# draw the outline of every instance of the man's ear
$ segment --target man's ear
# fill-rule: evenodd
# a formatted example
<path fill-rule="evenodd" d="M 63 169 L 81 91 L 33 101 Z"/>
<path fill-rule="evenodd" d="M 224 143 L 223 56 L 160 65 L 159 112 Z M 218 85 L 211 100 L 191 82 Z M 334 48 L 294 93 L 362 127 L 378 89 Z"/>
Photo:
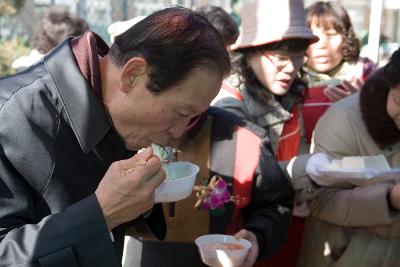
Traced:
<path fill-rule="evenodd" d="M 143 79 L 139 79 L 143 77 L 142 76 L 147 74 L 148 64 L 146 60 L 144 58 L 140 57 L 134 57 L 132 58 L 126 62 L 121 71 L 121 87 L 120 87 L 123 92 L 126 93 L 130 90 L 135 86 L 137 82 L 145 80 Z"/>

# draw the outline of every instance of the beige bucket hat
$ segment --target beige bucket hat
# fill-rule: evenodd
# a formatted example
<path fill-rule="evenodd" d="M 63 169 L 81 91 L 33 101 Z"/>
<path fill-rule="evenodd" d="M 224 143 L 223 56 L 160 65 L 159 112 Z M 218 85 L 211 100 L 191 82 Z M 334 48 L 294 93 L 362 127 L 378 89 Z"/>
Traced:
<path fill-rule="evenodd" d="M 309 39 L 311 43 L 318 41 L 318 37 L 311 32 L 306 23 L 306 14 L 304 8 L 303 0 L 244 0 L 244 1 L 241 13 L 242 22 L 240 28 L 240 34 L 237 42 L 230 47 L 233 50 L 246 47 L 250 47 L 263 45 L 288 39 L 296 38 Z"/>

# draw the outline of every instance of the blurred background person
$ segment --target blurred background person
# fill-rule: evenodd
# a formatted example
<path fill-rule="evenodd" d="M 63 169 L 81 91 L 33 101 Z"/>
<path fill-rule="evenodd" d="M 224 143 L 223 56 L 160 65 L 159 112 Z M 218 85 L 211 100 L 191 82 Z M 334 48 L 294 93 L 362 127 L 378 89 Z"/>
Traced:
<path fill-rule="evenodd" d="M 317 197 L 309 202 L 311 214 L 306 220 L 303 242 L 298 267 L 392 267 L 399 266 L 400 260 L 399 248 L 400 244 L 400 185 L 397 178 L 392 180 L 360 180 L 354 184 L 355 179 L 346 179 L 342 176 L 341 180 L 328 186 L 321 186 Z M 315 146 L 314 152 L 323 153 L 334 159 L 341 159 L 346 156 L 372 156 L 383 155 L 392 169 L 400 167 L 400 51 L 398 50 L 391 58 L 388 64 L 374 73 L 365 83 L 361 91 L 333 104 L 321 118 L 316 127 L 313 139 Z M 318 172 L 310 175 L 318 176 Z"/>
<path fill-rule="evenodd" d="M 307 152 L 308 148 L 302 140 L 301 132 L 300 107 L 306 88 L 299 75 L 299 71 L 304 63 L 305 53 L 309 45 L 319 39 L 307 28 L 305 11 L 302 0 L 283 0 L 279 1 L 265 0 L 249 0 L 244 2 L 242 13 L 242 23 L 240 35 L 236 43 L 231 46 L 233 62 L 233 74 L 222 84 L 222 89 L 213 104 L 232 112 L 262 127 L 267 131 L 277 161 L 286 161 L 301 153 Z M 270 261 L 259 263 L 255 266 L 295 266 L 301 242 L 304 219 L 299 217 L 294 217 L 288 233 L 288 241 Z M 298 207 L 295 211 L 297 215 L 305 216 Z"/>
<path fill-rule="evenodd" d="M 107 31 L 110 37 L 110 42 L 113 43 L 116 36 L 120 35 L 121 34 L 140 21 L 146 17 L 147 16 L 138 16 L 129 20 L 123 21 L 118 21 L 111 24 L 107 27 Z"/>
<path fill-rule="evenodd" d="M 89 29 L 88 23 L 80 17 L 75 15 L 60 7 L 53 7 L 46 14 L 44 18 L 40 21 L 35 30 L 35 33 L 33 41 L 33 48 L 29 55 L 17 58 L 12 64 L 12 67 L 18 71 L 24 70 L 43 57 L 43 56 L 69 36 L 77 37 Z"/>
<path fill-rule="evenodd" d="M 303 69 L 305 73 L 305 78 L 308 83 L 308 96 L 305 98 L 303 111 L 304 125 L 307 140 L 310 144 L 312 132 L 319 117 L 324 113 L 331 103 L 350 95 L 358 91 L 366 79 L 378 67 L 370 59 L 360 57 L 360 42 L 357 38 L 353 29 L 352 23 L 348 14 L 344 7 L 335 2 L 324 2 L 320 1 L 314 3 L 306 9 L 307 15 L 307 23 L 313 33 L 319 37 L 319 41 L 309 46 L 306 53 L 308 58 L 306 64 Z"/>
<path fill-rule="evenodd" d="M 207 18 L 210 23 L 215 27 L 222 37 L 227 47 L 235 43 L 239 35 L 239 28 L 236 22 L 233 17 L 222 8 L 217 6 L 207 5 L 201 7 L 196 10 L 199 14 Z"/>

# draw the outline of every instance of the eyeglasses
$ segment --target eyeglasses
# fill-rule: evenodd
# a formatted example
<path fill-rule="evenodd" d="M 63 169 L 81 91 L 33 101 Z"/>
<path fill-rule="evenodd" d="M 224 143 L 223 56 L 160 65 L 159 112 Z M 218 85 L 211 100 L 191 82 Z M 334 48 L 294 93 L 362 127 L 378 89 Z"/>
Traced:
<path fill-rule="evenodd" d="M 261 55 L 265 57 L 274 64 L 276 68 L 281 69 L 285 68 L 290 62 L 294 65 L 301 65 L 307 62 L 308 57 L 303 53 L 299 53 L 289 56 L 282 55 L 272 51 L 270 51 L 262 53 L 264 54 Z"/>

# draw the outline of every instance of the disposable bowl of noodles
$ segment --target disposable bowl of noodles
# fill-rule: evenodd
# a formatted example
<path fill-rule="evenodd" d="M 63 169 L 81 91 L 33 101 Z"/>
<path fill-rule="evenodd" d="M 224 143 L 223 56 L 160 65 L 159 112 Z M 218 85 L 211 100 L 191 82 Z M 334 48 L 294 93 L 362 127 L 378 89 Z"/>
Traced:
<path fill-rule="evenodd" d="M 196 178 L 199 168 L 198 166 L 189 162 L 183 161 L 179 161 L 177 162 L 171 162 L 164 165 L 167 176 L 163 183 L 156 188 L 155 193 L 155 202 L 159 203 L 164 202 L 172 202 L 181 200 L 186 198 L 192 193 Z"/>
<path fill-rule="evenodd" d="M 204 235 L 199 237 L 194 241 L 197 246 L 202 260 L 206 265 L 214 267 L 236 267 L 241 266 L 244 262 L 249 250 L 252 245 L 248 240 L 242 239 L 237 239 L 233 236 L 229 235 L 216 234 Z"/>

